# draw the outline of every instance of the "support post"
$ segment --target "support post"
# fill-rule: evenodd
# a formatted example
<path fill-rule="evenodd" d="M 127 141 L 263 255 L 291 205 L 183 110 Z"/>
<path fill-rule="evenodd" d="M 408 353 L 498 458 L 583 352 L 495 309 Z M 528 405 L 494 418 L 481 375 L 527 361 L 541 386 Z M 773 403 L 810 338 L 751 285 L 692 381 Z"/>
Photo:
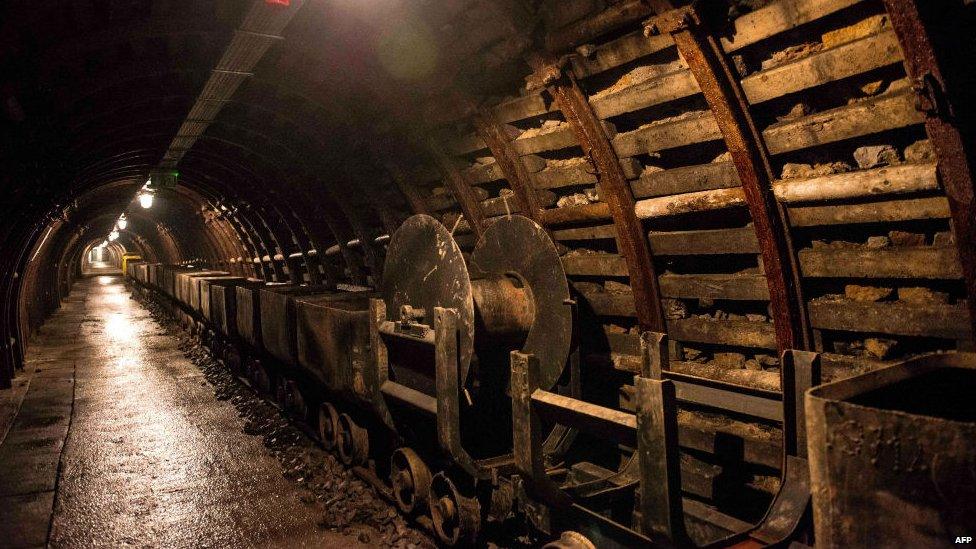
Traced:
<path fill-rule="evenodd" d="M 641 533 L 648 536 L 659 535 L 679 544 L 685 537 L 680 472 L 680 459 L 678 451 L 676 393 L 673 382 L 662 379 L 662 373 L 668 369 L 668 340 L 667 335 L 659 332 L 644 332 L 640 334 L 641 373 L 634 378 L 636 393 L 636 414 L 638 463 L 640 475 L 640 501 Z"/>
<path fill-rule="evenodd" d="M 435 377 L 437 405 L 436 421 L 438 440 L 441 449 L 470 475 L 476 478 L 480 476 L 480 472 L 468 453 L 462 447 L 460 428 L 460 402 L 459 393 L 460 389 L 458 343 L 458 314 L 456 309 L 438 307 L 434 307 Z"/>

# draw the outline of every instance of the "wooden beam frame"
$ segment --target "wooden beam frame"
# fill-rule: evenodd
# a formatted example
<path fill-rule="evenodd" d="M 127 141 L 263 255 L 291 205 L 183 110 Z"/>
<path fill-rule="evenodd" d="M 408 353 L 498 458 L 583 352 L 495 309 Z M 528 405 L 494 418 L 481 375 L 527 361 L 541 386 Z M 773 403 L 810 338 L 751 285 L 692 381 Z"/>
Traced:
<path fill-rule="evenodd" d="M 480 238 L 484 230 L 484 216 L 480 201 L 474 193 L 471 184 L 439 144 L 431 137 L 427 137 L 428 149 L 435 163 L 442 174 L 448 187 L 452 193 L 477 240 Z"/>
<path fill-rule="evenodd" d="M 943 34 L 951 31 L 935 25 L 944 25 L 953 19 L 953 9 L 941 2 L 919 2 L 915 0 L 883 0 L 902 50 L 905 68 L 917 95 L 917 107 L 925 114 L 925 128 L 938 161 L 937 169 L 945 189 L 966 290 L 971 330 L 976 334 L 976 203 L 974 199 L 974 166 L 976 162 L 976 146 L 973 142 L 972 127 L 962 126 L 967 120 L 971 121 L 972 108 L 963 103 L 972 101 L 958 93 L 968 86 L 962 86 L 954 80 L 964 80 L 971 69 L 965 62 L 949 66 L 949 58 L 972 59 L 964 53 L 939 51 L 934 29 Z M 969 108 L 969 117 L 962 112 L 962 108 Z"/>
<path fill-rule="evenodd" d="M 491 111 L 485 108 L 476 110 L 473 114 L 473 119 L 476 132 L 488 147 L 514 193 L 523 214 L 541 224 L 542 210 L 537 197 L 531 176 L 523 164 L 519 155 L 515 150 L 510 140 L 503 130 L 502 126 Z"/>
<path fill-rule="evenodd" d="M 616 240 L 618 251 L 625 259 L 633 292 L 637 319 L 642 330 L 662 332 L 666 330 L 659 295 L 658 282 L 649 245 L 640 220 L 636 217 L 634 196 L 604 127 L 571 72 L 562 68 L 559 64 L 548 62 L 538 55 L 528 57 L 528 61 L 536 73 L 539 82 L 544 85 L 571 126 L 586 156 L 595 168 L 598 174 L 602 198 L 608 207 L 616 230 Z"/>
<path fill-rule="evenodd" d="M 800 284 L 799 271 L 783 209 L 776 200 L 772 190 L 773 174 L 765 144 L 751 116 L 748 102 L 719 42 L 701 19 L 693 6 L 674 9 L 671 0 L 647 0 L 658 15 L 646 23 L 645 34 L 669 33 L 696 80 L 715 118 L 737 171 L 759 244 L 769 291 L 771 308 L 778 350 L 807 349 L 810 343 Z"/>

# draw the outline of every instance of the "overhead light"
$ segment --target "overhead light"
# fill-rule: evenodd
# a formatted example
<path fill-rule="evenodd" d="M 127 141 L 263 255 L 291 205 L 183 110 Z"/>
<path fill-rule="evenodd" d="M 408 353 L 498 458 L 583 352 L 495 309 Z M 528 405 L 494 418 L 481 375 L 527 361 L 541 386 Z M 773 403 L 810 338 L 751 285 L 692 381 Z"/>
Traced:
<path fill-rule="evenodd" d="M 153 203 L 153 194 L 148 192 L 144 192 L 139 195 L 139 203 L 143 209 L 148 209 L 152 207 Z"/>
<path fill-rule="evenodd" d="M 125 230 L 127 227 L 128 222 L 124 214 L 122 214 L 117 223 L 117 226 L 119 230 Z"/>
<path fill-rule="evenodd" d="M 109 234 L 108 239 L 110 241 L 115 241 L 119 236 L 119 232 L 114 230 Z"/>

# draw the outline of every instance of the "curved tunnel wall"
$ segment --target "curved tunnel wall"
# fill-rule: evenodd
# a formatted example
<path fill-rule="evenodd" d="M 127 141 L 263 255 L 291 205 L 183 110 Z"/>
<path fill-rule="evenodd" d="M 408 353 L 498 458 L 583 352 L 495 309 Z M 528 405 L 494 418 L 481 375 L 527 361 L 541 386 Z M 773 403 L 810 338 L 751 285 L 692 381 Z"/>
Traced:
<path fill-rule="evenodd" d="M 646 21 L 671 3 L 594 0 L 425 4 L 310 0 L 283 9 L 260 2 L 70 1 L 55 8 L 14 1 L 0 8 L 7 41 L 0 50 L 4 171 L 0 229 L 3 353 L 1 383 L 8 383 L 32 332 L 69 291 L 85 249 L 105 236 L 123 211 L 131 223 L 120 239 L 126 247 L 153 262 L 202 265 L 267 280 L 375 284 L 382 278 L 383 239 L 413 212 L 440 217 L 467 250 L 490 218 L 519 211 L 543 224 L 558 243 L 589 325 L 591 354 L 622 373 L 632 368 L 637 329 L 669 331 L 679 362 L 713 368 L 716 360 L 763 361 L 785 347 L 827 349 L 836 371 L 848 371 L 907 353 L 970 346 L 973 285 L 971 151 L 945 148 L 930 113 L 920 112 L 910 91 L 917 40 L 887 14 L 901 2 L 785 0 L 729 3 L 696 19 L 693 29 Z M 261 16 L 273 22 L 289 9 L 281 40 L 254 54 L 261 58 L 196 140 L 188 139 L 201 94 L 239 29 Z M 933 328 L 913 316 L 893 333 L 851 325 L 845 303 L 875 314 L 913 302 L 943 321 Z M 147 177 L 174 150 L 181 150 L 178 187 L 157 192 L 154 208 L 145 211 L 132 202 Z M 946 100 L 955 108 L 957 130 L 971 136 L 960 93 L 969 77 L 944 65 Z M 938 14 L 921 7 L 921 23 L 953 29 L 972 19 L 972 6 L 955 2 Z M 928 41 L 943 64 L 964 33 L 943 32 Z M 758 383 L 773 383 L 774 359 L 757 371 Z M 879 301 L 858 301 L 874 291 L 888 294 Z"/>

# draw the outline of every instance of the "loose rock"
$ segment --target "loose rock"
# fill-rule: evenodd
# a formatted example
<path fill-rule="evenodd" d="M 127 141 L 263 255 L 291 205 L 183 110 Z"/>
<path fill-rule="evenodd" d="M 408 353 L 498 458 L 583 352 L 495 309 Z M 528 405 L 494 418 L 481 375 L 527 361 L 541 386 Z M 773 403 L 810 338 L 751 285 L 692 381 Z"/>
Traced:
<path fill-rule="evenodd" d="M 929 140 L 926 139 L 915 142 L 904 149 L 904 157 L 907 162 L 926 162 L 933 161 L 935 157 L 934 151 Z"/>
<path fill-rule="evenodd" d="M 925 234 L 913 233 L 896 230 L 888 232 L 888 236 L 891 242 L 895 246 L 920 246 L 925 245 Z"/>
<path fill-rule="evenodd" d="M 944 292 L 935 291 L 925 287 L 906 287 L 898 289 L 898 299 L 905 302 L 921 304 L 947 304 L 949 301 L 949 295 Z"/>
<path fill-rule="evenodd" d="M 864 348 L 868 355 L 878 359 L 885 359 L 889 357 L 897 346 L 897 341 L 889 339 L 879 338 L 868 338 L 864 340 Z"/>
<path fill-rule="evenodd" d="M 854 153 L 854 158 L 860 168 L 865 169 L 881 166 L 895 164 L 900 162 L 898 151 L 889 145 L 878 145 L 874 146 L 863 146 L 856 149 Z"/>
<path fill-rule="evenodd" d="M 845 296 L 849 299 L 865 302 L 874 302 L 881 301 L 890 297 L 893 292 L 892 288 L 877 287 L 849 284 L 845 286 Z"/>

